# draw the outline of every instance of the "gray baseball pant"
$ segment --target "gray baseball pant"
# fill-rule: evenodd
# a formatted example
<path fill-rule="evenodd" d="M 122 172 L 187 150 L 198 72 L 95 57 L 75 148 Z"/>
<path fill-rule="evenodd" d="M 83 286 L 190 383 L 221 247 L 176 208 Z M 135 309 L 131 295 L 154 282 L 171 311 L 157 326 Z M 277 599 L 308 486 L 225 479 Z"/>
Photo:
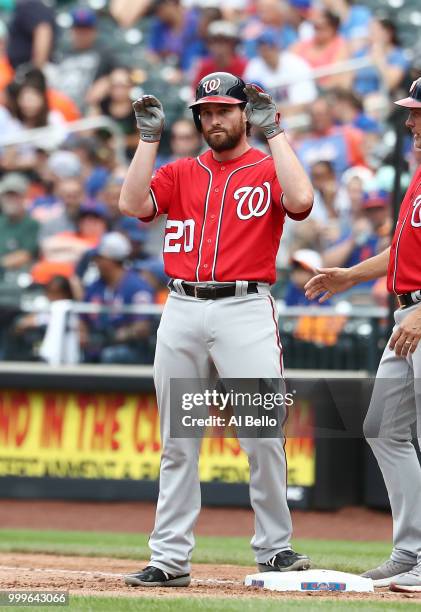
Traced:
<path fill-rule="evenodd" d="M 411 428 L 416 422 L 418 439 L 421 439 L 421 346 L 405 358 L 399 357 L 387 346 L 384 352 L 378 369 L 372 397 L 364 425 L 364 433 L 382 472 L 390 501 L 393 520 L 393 550 L 391 556 L 393 560 L 403 563 L 416 563 L 421 560 L 421 469 L 412 440 Z M 415 306 L 395 312 L 395 329 Z"/>
<path fill-rule="evenodd" d="M 173 574 L 183 574 L 190 572 L 190 560 L 194 544 L 193 530 L 201 507 L 201 497 L 198 467 L 201 439 L 170 437 L 170 378 L 210 379 L 213 367 L 220 378 L 282 378 L 282 356 L 277 327 L 277 312 L 267 286 L 259 287 L 259 293 L 247 295 L 240 287 L 235 297 L 216 300 L 201 300 L 172 292 L 167 301 L 158 330 L 154 370 L 154 378 L 160 415 L 162 450 L 160 474 L 160 489 L 154 529 L 150 537 L 151 565 Z M 255 534 L 251 542 L 257 562 L 264 563 L 279 551 L 290 547 L 292 527 L 286 496 L 286 484 L 287 470 L 284 449 L 284 437 L 278 438 L 254 439 L 240 439 L 240 444 L 248 456 L 250 471 L 250 499 L 255 515 Z"/>

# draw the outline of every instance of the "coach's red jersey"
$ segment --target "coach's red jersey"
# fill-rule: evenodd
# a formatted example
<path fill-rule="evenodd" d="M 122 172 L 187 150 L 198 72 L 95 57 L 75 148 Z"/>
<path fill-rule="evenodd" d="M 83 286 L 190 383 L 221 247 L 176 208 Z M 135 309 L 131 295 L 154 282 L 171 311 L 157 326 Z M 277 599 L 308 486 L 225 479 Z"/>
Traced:
<path fill-rule="evenodd" d="M 156 215 L 167 214 L 163 252 L 166 272 L 168 276 L 194 282 L 250 280 L 275 283 L 275 260 L 286 214 L 297 219 L 305 218 L 310 211 L 297 215 L 287 212 L 282 203 L 282 189 L 278 182 L 272 157 L 252 148 L 238 158 L 223 162 L 215 161 L 211 149 L 195 159 L 189 158 L 178 160 L 159 169 L 151 181 L 151 194 L 156 210 Z"/>
<path fill-rule="evenodd" d="M 421 289 L 421 166 L 419 166 L 402 202 L 395 232 L 391 247 L 387 282 L 388 290 L 399 294 Z"/>

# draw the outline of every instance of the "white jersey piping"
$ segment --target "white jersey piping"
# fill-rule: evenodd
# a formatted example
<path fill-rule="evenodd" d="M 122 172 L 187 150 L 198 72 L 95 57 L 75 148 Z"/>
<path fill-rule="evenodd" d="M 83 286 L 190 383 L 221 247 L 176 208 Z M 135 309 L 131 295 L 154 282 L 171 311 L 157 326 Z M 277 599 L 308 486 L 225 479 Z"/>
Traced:
<path fill-rule="evenodd" d="M 155 219 L 158 214 L 158 207 L 155 194 L 154 193 L 152 188 L 150 188 L 150 192 L 153 204 L 155 208 L 155 212 L 154 217 Z"/>
<path fill-rule="evenodd" d="M 204 168 L 209 174 L 210 178 L 207 192 L 205 202 L 205 208 L 202 228 L 201 233 L 200 243 L 199 244 L 198 261 L 196 269 L 196 278 L 199 283 L 199 272 L 201 260 L 201 252 L 203 244 L 204 232 L 207 216 L 208 205 L 209 199 L 212 183 L 213 178 L 212 171 L 201 161 L 199 157 L 196 158 L 200 166 Z"/>
<path fill-rule="evenodd" d="M 401 226 L 397 240 L 396 245 L 395 256 L 394 267 L 393 280 L 392 287 L 394 292 L 396 293 L 396 279 L 397 273 L 398 253 L 401 235 L 406 221 L 411 207 L 408 205 L 407 211 L 404 219 Z"/>
<path fill-rule="evenodd" d="M 224 201 L 227 188 L 230 178 L 237 172 L 243 169 L 254 166 L 264 161 L 271 157 L 268 155 L 263 158 L 257 161 L 235 169 L 231 172 L 226 181 L 223 192 L 221 203 L 218 223 L 217 234 L 215 244 L 214 259 L 212 269 L 212 280 L 215 280 L 214 273 L 215 273 L 217 254 L 218 250 L 220 229 L 222 220 L 222 216 L 224 205 Z"/>

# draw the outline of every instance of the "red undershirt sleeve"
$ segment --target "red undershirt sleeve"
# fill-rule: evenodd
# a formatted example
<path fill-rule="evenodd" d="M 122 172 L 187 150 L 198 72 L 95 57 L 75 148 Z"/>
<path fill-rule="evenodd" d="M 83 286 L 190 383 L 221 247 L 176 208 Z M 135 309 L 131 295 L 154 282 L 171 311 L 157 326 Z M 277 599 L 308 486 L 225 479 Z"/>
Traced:
<path fill-rule="evenodd" d="M 297 213 L 292 212 L 287 209 L 284 204 L 284 194 L 282 194 L 281 201 L 281 205 L 285 212 L 287 216 L 294 220 L 299 221 L 306 219 L 310 214 L 312 210 L 313 206 L 313 205 L 304 211 Z"/>
<path fill-rule="evenodd" d="M 294 220 L 298 221 L 303 220 L 308 217 L 312 210 L 312 206 L 308 209 L 304 211 L 299 213 L 295 213 L 288 210 L 284 204 L 284 193 L 275 173 L 271 183 L 272 197 L 273 203 L 274 201 L 277 206 L 279 202 L 282 209 L 287 216 Z"/>

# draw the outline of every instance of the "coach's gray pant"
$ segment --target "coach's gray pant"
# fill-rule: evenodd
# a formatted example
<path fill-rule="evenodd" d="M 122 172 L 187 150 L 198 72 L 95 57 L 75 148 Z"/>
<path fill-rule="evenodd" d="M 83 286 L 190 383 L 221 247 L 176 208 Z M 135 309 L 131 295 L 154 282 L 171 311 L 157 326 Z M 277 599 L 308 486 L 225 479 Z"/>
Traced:
<path fill-rule="evenodd" d="M 154 529 L 150 538 L 151 564 L 172 574 L 186 573 L 190 571 L 190 560 L 194 544 L 193 530 L 201 507 L 201 500 L 198 462 L 201 440 L 190 438 L 170 438 L 170 378 L 209 379 L 213 367 L 220 378 L 282 378 L 282 358 L 277 327 L 277 316 L 274 303 L 267 288 L 262 293 L 215 300 L 202 300 L 171 293 L 166 304 L 158 331 L 154 370 L 154 377 L 160 414 L 162 449 L 160 476 L 160 489 Z M 286 465 L 283 437 L 260 439 L 241 439 L 240 444 L 248 456 L 250 471 L 250 500 L 255 513 L 255 534 L 251 542 L 257 562 L 265 562 L 281 550 L 289 547 L 292 528 L 286 496 Z"/>
<path fill-rule="evenodd" d="M 364 425 L 364 433 L 373 451 L 383 475 L 390 501 L 393 519 L 393 551 L 391 557 L 395 561 L 414 564 L 421 560 L 421 468 L 412 441 L 411 426 L 417 423 L 417 438 L 421 439 L 421 346 L 418 346 L 414 353 L 406 358 L 398 357 L 387 346 L 380 362 L 371 401 Z M 395 329 L 407 315 L 411 313 L 416 306 L 395 312 Z"/>

